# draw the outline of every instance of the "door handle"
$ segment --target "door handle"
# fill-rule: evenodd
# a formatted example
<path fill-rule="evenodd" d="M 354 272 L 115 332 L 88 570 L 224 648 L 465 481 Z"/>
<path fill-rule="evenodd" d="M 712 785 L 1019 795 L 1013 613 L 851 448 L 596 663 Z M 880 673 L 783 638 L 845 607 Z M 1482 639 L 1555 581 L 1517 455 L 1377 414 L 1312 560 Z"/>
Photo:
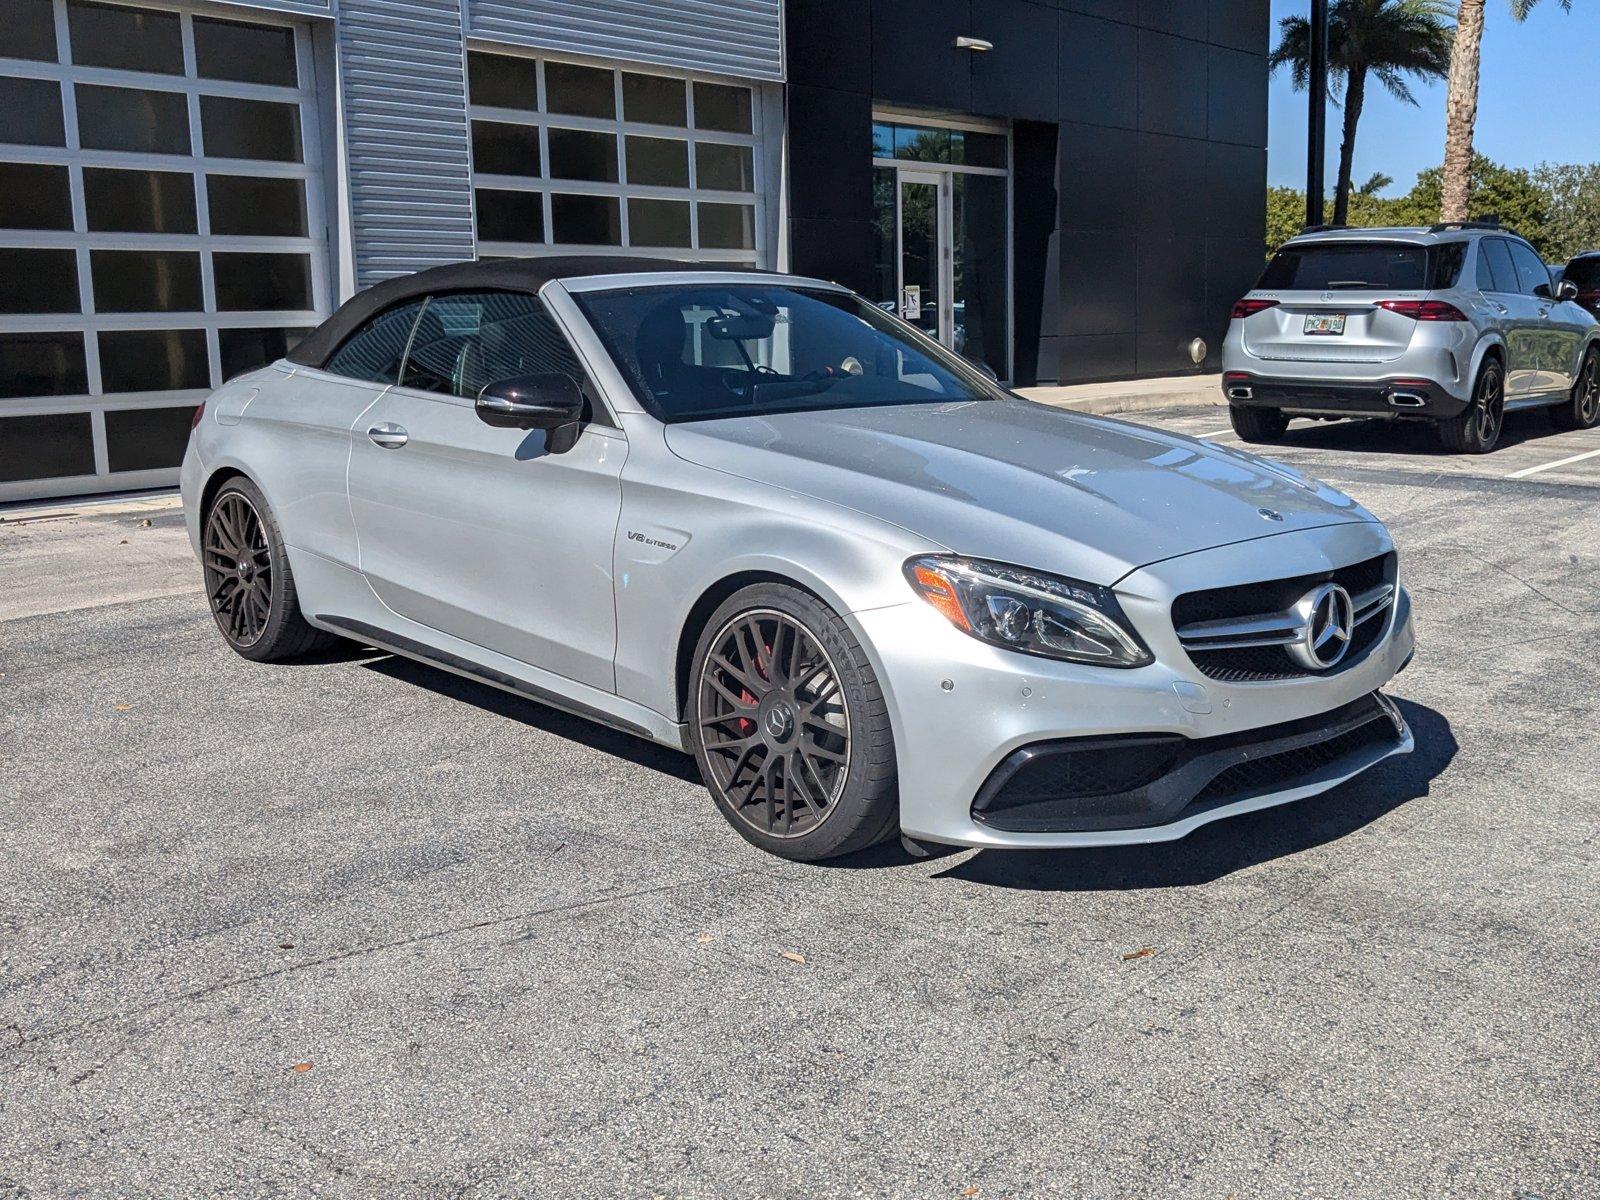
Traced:
<path fill-rule="evenodd" d="M 1541 319 L 1548 319 L 1550 315 L 1550 308 L 1542 308 L 1539 314 Z"/>
<path fill-rule="evenodd" d="M 407 443 L 409 435 L 403 427 L 392 423 L 385 423 L 368 428 L 367 435 L 377 446 L 386 449 L 397 449 L 402 447 Z"/>

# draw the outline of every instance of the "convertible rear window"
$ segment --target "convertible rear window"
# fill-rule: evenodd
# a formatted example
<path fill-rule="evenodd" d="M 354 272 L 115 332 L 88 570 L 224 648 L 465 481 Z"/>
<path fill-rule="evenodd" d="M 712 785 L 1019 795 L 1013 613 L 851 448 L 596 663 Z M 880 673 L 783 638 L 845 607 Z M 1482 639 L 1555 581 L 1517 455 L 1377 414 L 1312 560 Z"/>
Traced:
<path fill-rule="evenodd" d="M 766 284 L 702 284 L 675 286 L 647 286 L 575 295 L 578 303 L 644 406 L 662 421 L 670 422 L 834 408 L 987 400 L 999 393 L 949 352 L 850 293 Z"/>
<path fill-rule="evenodd" d="M 1363 242 L 1342 240 L 1285 247 L 1272 258 L 1256 287 L 1269 290 L 1328 290 L 1351 289 L 1396 290 L 1437 290 L 1453 286 L 1461 270 L 1466 242 L 1457 242 L 1428 247 L 1395 242 L 1377 241 Z"/>

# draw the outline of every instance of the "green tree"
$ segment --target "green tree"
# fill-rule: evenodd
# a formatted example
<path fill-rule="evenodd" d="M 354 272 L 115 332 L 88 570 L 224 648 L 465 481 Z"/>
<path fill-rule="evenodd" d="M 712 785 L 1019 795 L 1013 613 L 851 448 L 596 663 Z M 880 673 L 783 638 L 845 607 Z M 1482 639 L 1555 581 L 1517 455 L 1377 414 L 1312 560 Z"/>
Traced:
<path fill-rule="evenodd" d="M 1600 163 L 1580 164 L 1556 164 L 1544 163 L 1532 171 L 1532 179 L 1545 197 L 1547 252 L 1553 261 L 1563 261 L 1584 250 L 1600 248 Z"/>
<path fill-rule="evenodd" d="M 1446 107 L 1447 122 L 1441 199 L 1444 220 L 1466 220 L 1470 206 L 1471 175 L 1475 164 L 1473 141 L 1478 99 L 1482 34 L 1485 16 L 1485 0 L 1460 0 L 1457 16 L 1455 42 L 1449 68 Z M 1523 22 L 1538 0 L 1507 0 L 1514 21 Z M 1562 8 L 1570 12 L 1571 0 L 1559 0 Z"/>
<path fill-rule="evenodd" d="M 1305 196 L 1301 190 L 1282 186 L 1268 187 L 1267 196 L 1266 237 L 1266 253 L 1269 258 L 1285 241 L 1301 232 L 1304 226 L 1306 209 Z"/>
<path fill-rule="evenodd" d="M 1541 254 L 1546 253 L 1549 243 L 1546 227 L 1548 212 L 1547 198 L 1526 169 L 1505 167 L 1478 153 L 1473 158 L 1469 182 L 1466 218 L 1451 218 L 1443 215 L 1444 168 L 1430 168 L 1420 173 L 1411 191 L 1397 202 L 1393 223 L 1423 225 L 1446 219 L 1478 219 L 1492 216 L 1498 217 L 1502 226 L 1528 239 Z"/>
<path fill-rule="evenodd" d="M 1348 218 L 1354 146 L 1370 74 L 1395 98 L 1413 105 L 1417 103 L 1407 79 L 1444 79 L 1449 71 L 1453 30 L 1448 20 L 1449 0 L 1334 0 L 1330 7 L 1328 39 L 1330 92 L 1343 91 L 1343 121 L 1335 195 L 1333 224 L 1345 224 Z M 1282 18 L 1279 44 L 1270 58 L 1271 68 L 1290 67 L 1292 84 L 1299 91 L 1309 86 L 1311 23 L 1298 15 Z"/>

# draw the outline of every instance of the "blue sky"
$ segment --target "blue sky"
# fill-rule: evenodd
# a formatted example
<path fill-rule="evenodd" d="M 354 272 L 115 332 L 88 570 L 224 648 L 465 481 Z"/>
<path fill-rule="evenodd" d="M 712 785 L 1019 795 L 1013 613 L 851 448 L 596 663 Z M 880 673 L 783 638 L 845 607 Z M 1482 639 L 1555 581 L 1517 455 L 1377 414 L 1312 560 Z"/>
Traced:
<path fill-rule="evenodd" d="M 1506 165 L 1532 167 L 1542 161 L 1587 162 L 1600 160 L 1600 5 L 1593 0 L 1574 0 L 1572 12 L 1564 12 L 1556 0 L 1542 0 L 1523 25 L 1511 21 L 1506 0 L 1488 0 L 1476 142 L 1477 150 Z M 1396 179 L 1386 195 L 1408 191 L 1417 172 L 1443 160 L 1445 84 L 1413 88 L 1420 105 L 1414 108 L 1396 100 L 1370 82 L 1356 142 L 1353 177 L 1357 185 L 1379 170 Z M 1278 72 L 1270 83 L 1268 182 L 1304 187 L 1307 93 L 1292 91 L 1286 70 Z M 1327 182 L 1331 194 L 1336 176 L 1341 110 L 1329 106 Z M 1277 21 L 1285 15 L 1309 13 L 1309 0 L 1272 0 L 1273 46 L 1277 41 Z"/>

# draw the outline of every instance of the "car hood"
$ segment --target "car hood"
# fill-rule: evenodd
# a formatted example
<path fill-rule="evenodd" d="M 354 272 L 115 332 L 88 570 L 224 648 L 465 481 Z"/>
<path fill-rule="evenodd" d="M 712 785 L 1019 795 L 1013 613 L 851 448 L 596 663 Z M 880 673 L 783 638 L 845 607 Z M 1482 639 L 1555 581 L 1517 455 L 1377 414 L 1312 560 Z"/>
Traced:
<path fill-rule="evenodd" d="M 1204 442 L 1110 419 L 1075 414 L 1017 398 L 991 401 L 842 409 L 709 420 L 668 425 L 665 438 L 671 451 L 690 462 L 850 508 L 902 527 L 957 553 L 1000 560 L 1109 585 L 1138 567 L 1203 549 L 1323 526 L 1376 519 L 1349 497 L 1288 467 Z"/>

